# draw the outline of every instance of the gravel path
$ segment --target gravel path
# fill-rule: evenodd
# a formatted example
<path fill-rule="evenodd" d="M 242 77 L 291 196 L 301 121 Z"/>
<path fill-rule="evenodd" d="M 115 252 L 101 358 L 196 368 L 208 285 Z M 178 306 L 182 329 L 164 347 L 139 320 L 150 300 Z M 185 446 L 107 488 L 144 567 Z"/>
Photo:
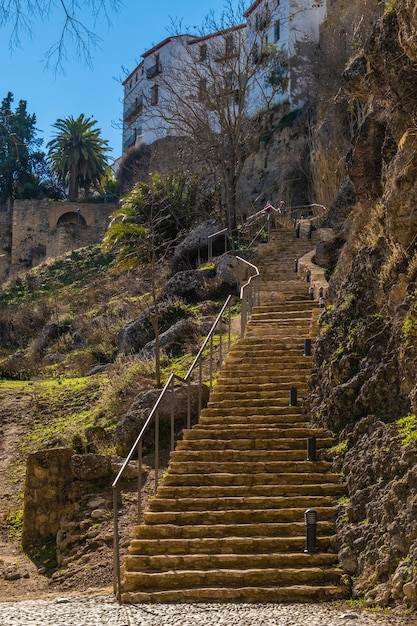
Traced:
<path fill-rule="evenodd" d="M 0 602 L 0 626 L 129 626 L 133 625 L 150 626 L 275 626 L 417 626 L 417 617 L 405 616 L 402 612 L 364 611 L 350 608 L 342 602 L 315 605 L 307 604 L 176 604 L 118 605 L 112 596 L 91 596 L 62 596 L 57 599 Z"/>

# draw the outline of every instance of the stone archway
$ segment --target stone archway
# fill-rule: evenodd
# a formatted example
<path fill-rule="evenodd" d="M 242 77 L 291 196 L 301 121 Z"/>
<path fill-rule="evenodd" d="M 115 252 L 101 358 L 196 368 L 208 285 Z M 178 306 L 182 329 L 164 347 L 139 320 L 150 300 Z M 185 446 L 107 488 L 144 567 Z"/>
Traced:
<path fill-rule="evenodd" d="M 86 221 L 79 211 L 74 211 L 68 212 L 62 214 L 59 218 L 57 222 L 57 227 L 69 225 L 86 226 Z"/>

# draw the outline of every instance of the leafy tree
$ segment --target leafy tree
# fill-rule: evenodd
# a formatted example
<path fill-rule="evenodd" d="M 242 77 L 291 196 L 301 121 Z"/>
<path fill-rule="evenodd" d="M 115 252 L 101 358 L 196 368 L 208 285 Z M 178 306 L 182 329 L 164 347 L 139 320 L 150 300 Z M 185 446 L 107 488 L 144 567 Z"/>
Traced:
<path fill-rule="evenodd" d="M 54 9 L 62 12 L 62 26 L 57 39 L 46 52 L 47 64 L 53 66 L 57 70 L 62 69 L 69 55 L 66 42 L 70 40 L 74 45 L 77 56 L 84 62 L 91 64 L 91 50 L 99 44 L 100 40 L 94 31 L 86 25 L 85 12 L 81 18 L 80 13 L 85 10 L 85 4 L 89 8 L 95 25 L 104 19 L 110 26 L 111 22 L 111 13 L 118 13 L 123 5 L 123 0 L 90 0 L 82 3 L 75 0 L 60 0 L 56 3 L 48 0 L 0 0 L 0 28 L 10 26 L 11 30 L 9 41 L 9 46 L 12 50 L 22 47 L 22 37 L 29 36 L 33 34 L 35 20 L 45 21 Z"/>
<path fill-rule="evenodd" d="M 108 141 L 100 138 L 100 129 L 95 128 L 97 121 L 82 114 L 77 118 L 70 116 L 64 119 L 58 119 L 53 126 L 58 131 L 55 136 L 47 145 L 49 152 L 49 159 L 52 169 L 63 184 L 68 185 L 69 201 L 74 201 L 78 196 L 80 188 L 84 190 L 84 194 L 88 196 L 92 188 L 99 189 L 108 169 L 106 153 L 110 151 L 108 147 Z"/>
<path fill-rule="evenodd" d="M 104 251 L 116 251 L 116 266 L 120 270 L 130 269 L 144 263 L 151 286 L 149 297 L 143 300 L 155 335 L 155 359 L 156 385 L 160 385 L 159 309 L 160 290 L 158 269 L 182 233 L 189 228 L 196 215 L 208 209 L 213 200 L 212 196 L 205 197 L 199 192 L 197 180 L 193 179 L 189 180 L 186 176 L 173 174 L 164 178 L 155 173 L 148 182 L 137 182 L 131 192 L 123 198 L 121 208 L 113 213 L 111 222 L 103 242 Z"/>
<path fill-rule="evenodd" d="M 12 107 L 13 95 L 10 91 L 2 102 L 0 108 L 0 203 L 5 204 L 10 208 L 15 197 L 19 197 L 19 193 L 25 180 L 31 180 L 34 188 L 32 194 L 28 194 L 24 197 L 37 197 L 40 192 L 33 175 L 37 164 L 43 161 L 44 155 L 39 150 L 42 140 L 36 138 L 36 116 L 27 112 L 27 102 L 21 99 L 14 111 Z"/>

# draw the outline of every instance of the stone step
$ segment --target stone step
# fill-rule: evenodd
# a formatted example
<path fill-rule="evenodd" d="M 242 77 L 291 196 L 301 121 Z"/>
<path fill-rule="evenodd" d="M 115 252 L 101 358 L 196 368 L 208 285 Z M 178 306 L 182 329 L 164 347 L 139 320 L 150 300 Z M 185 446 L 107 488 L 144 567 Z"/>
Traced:
<path fill-rule="evenodd" d="M 124 593 L 138 589 L 154 591 L 160 589 L 165 590 L 174 589 L 216 587 L 232 587 L 236 588 L 266 586 L 283 586 L 295 584 L 310 584 L 315 586 L 325 584 L 336 584 L 342 574 L 342 569 L 330 568 L 314 567 L 277 569 L 273 568 L 228 569 L 224 570 L 215 569 L 205 570 L 187 570 L 150 573 L 129 571 L 123 573 L 123 587 Z"/>
<path fill-rule="evenodd" d="M 280 537 L 284 538 L 306 536 L 306 525 L 304 520 L 296 522 L 272 523 L 222 524 L 223 523 L 192 525 L 160 524 L 159 525 L 145 524 L 134 527 L 133 532 L 134 538 L 139 540 L 152 539 L 186 539 L 227 538 Z M 317 521 L 317 537 L 329 537 L 334 535 L 334 522 L 327 521 Z"/>
<path fill-rule="evenodd" d="M 326 473 L 310 471 L 306 473 L 299 472 L 293 473 L 289 472 L 278 474 L 267 472 L 260 472 L 257 474 L 221 473 L 205 474 L 197 473 L 191 474 L 168 472 L 164 479 L 164 484 L 168 485 L 183 486 L 225 486 L 229 485 L 234 486 L 269 485 L 296 485 L 300 484 L 312 486 L 316 484 L 322 484 L 324 480 L 329 483 L 338 483 L 340 479 L 339 474 L 331 472 Z"/>
<path fill-rule="evenodd" d="M 338 497 L 346 492 L 346 484 L 342 483 L 326 483 L 308 484 L 253 485 L 197 486 L 190 486 L 160 485 L 157 492 L 158 496 L 170 498 L 196 498 L 200 497 L 205 498 L 250 497 L 259 497 L 268 498 L 289 496 L 293 497 L 300 496 L 322 495 L 327 496 Z"/>
<path fill-rule="evenodd" d="M 312 437 L 316 436 L 320 434 L 320 429 L 310 427 L 298 428 L 290 428 L 282 429 L 279 424 L 274 426 L 270 425 L 267 427 L 251 427 L 249 436 L 248 428 L 231 427 L 223 428 L 216 425 L 211 426 L 206 424 L 204 425 L 197 424 L 191 429 L 185 429 L 183 432 L 183 441 L 205 439 L 235 441 L 241 438 L 246 440 L 249 439 L 253 440 L 272 439 L 296 439 Z"/>
<path fill-rule="evenodd" d="M 284 399 L 288 405 L 289 391 L 291 386 L 296 387 L 300 396 L 300 397 L 307 392 L 307 384 L 302 384 L 300 380 L 295 380 L 290 383 L 286 382 L 281 386 L 278 382 L 276 386 L 276 390 L 253 390 L 243 391 L 234 389 L 232 385 L 230 390 L 221 385 L 215 387 L 210 397 L 209 405 L 218 402 L 233 401 L 236 403 L 240 403 L 246 400 L 251 401 L 257 404 L 268 399 L 271 402 L 277 402 Z M 253 396 L 256 392 L 256 401 L 253 401 Z"/>
<path fill-rule="evenodd" d="M 239 416 L 243 418 L 270 416 L 268 417 L 288 415 L 301 415 L 301 409 L 297 406 L 287 406 L 283 407 L 279 406 L 268 407 L 268 410 L 264 410 L 257 412 L 253 412 L 251 408 L 247 408 L 243 407 L 234 409 L 232 413 L 226 413 L 221 409 L 210 407 L 212 408 L 207 407 L 202 409 L 201 416 L 206 417 L 216 417 L 220 416 L 229 417 L 227 416 L 234 417 Z"/>
<path fill-rule="evenodd" d="M 312 309 L 317 307 L 317 303 L 309 299 L 305 299 L 301 300 L 279 301 L 272 303 L 266 303 L 261 306 L 255 305 L 252 311 L 254 315 L 259 312 L 272 311 L 308 311 L 311 313 Z"/>
<path fill-rule="evenodd" d="M 227 412 L 234 408 L 243 407 L 251 408 L 255 411 L 259 411 L 263 408 L 267 409 L 274 403 L 269 399 L 254 399 L 241 399 L 229 400 L 231 399 L 209 401 L 208 407 L 213 408 L 221 408 Z M 289 393 L 285 394 L 283 391 L 274 399 L 276 404 L 280 400 L 283 407 L 288 401 Z M 300 394 L 297 395 L 301 398 Z"/>
<path fill-rule="evenodd" d="M 258 439 L 247 439 L 243 437 L 238 440 L 224 439 L 220 440 L 206 439 L 199 439 L 183 441 L 178 442 L 177 450 L 199 450 L 203 451 L 212 450 L 272 450 L 276 452 L 294 450 L 306 450 L 308 437 L 291 437 L 272 439 L 268 438 Z M 334 443 L 334 439 L 323 437 L 317 437 L 316 442 L 317 450 L 319 455 L 320 450 L 330 448 Z"/>
<path fill-rule="evenodd" d="M 257 386 L 262 387 L 267 385 L 272 386 L 279 384 L 285 384 L 287 389 L 294 384 L 296 370 L 288 373 L 286 369 L 282 372 L 277 371 L 262 375 L 252 373 L 248 375 L 247 371 L 240 368 L 233 373 L 233 368 L 230 368 L 230 377 L 224 374 L 218 377 L 216 384 L 214 388 L 222 388 L 233 389 L 237 387 L 248 388 L 248 387 L 256 392 Z M 310 369 L 306 373 L 310 374 Z M 235 376 L 231 375 L 235 373 Z"/>
<path fill-rule="evenodd" d="M 276 603 L 285 602 L 320 602 L 343 599 L 349 597 L 348 588 L 336 585 L 322 585 L 318 586 L 296 584 L 291 585 L 272 587 L 250 587 L 228 588 L 224 586 L 211 588 L 183 589 L 147 592 L 140 591 L 122 592 L 122 602 L 142 604 L 149 603 L 175 603 L 194 602 L 199 603 L 204 602 L 208 603 L 227 602 L 257 603 L 272 602 Z"/>
<path fill-rule="evenodd" d="M 302 552 L 285 555 L 281 553 L 259 554 L 191 554 L 162 555 L 158 554 L 154 556 L 131 554 L 127 557 L 125 562 L 130 572 L 159 573 L 177 570 L 188 571 L 198 570 L 207 571 L 230 569 L 241 570 L 251 570 L 263 568 L 268 569 L 292 569 L 310 567 L 327 568 L 337 563 L 337 555 L 333 554 L 319 553 L 311 554 Z"/>
<path fill-rule="evenodd" d="M 306 539 L 305 534 L 301 536 L 281 537 L 238 537 L 214 538 L 200 538 L 188 539 L 184 538 L 174 539 L 132 539 L 129 548 L 129 554 L 146 555 L 184 555 L 210 554 L 219 555 L 226 554 L 235 555 L 244 554 L 259 555 L 283 553 L 302 553 L 306 546 Z M 316 547 L 319 552 L 329 551 L 330 537 L 326 537 L 317 537 Z"/>
<path fill-rule="evenodd" d="M 297 472 L 306 473 L 310 471 L 319 472 L 326 472 L 330 470 L 332 465 L 330 462 L 321 460 L 313 461 L 291 461 L 287 460 L 283 461 L 249 461 L 245 462 L 237 461 L 226 462 L 212 461 L 182 461 L 172 460 L 169 465 L 169 472 L 176 474 L 188 474 L 205 473 L 209 472 L 212 474 L 243 474 L 260 473 L 293 474 Z"/>
<path fill-rule="evenodd" d="M 267 450 L 282 451 L 306 449 L 308 438 L 304 436 L 297 438 L 291 437 L 274 439 L 266 438 L 261 439 L 251 438 L 242 438 L 238 440 L 231 440 L 225 439 L 221 440 L 205 439 L 199 439 L 183 441 L 179 441 L 177 447 L 178 450 L 220 450 Z M 330 448 L 334 443 L 333 438 L 324 437 L 316 439 L 316 445 L 318 450 L 325 448 Z"/>
<path fill-rule="evenodd" d="M 266 498 L 262 496 L 232 497 L 225 497 L 221 498 L 216 497 L 210 498 L 199 497 L 195 498 L 163 498 L 158 494 L 156 498 L 151 501 L 149 507 L 149 511 L 154 512 L 159 512 L 170 511 L 170 513 L 176 512 L 215 511 L 259 510 L 272 509 L 298 509 L 303 510 L 320 507 L 334 507 L 335 503 L 335 498 L 331 496 L 316 495 L 306 496 L 281 496 Z"/>
<path fill-rule="evenodd" d="M 201 450 L 189 450 L 189 448 L 181 449 L 179 446 L 170 456 L 171 460 L 177 462 L 185 462 L 198 460 L 204 462 L 251 462 L 255 460 L 260 462 L 264 462 L 272 460 L 277 461 L 305 461 L 307 456 L 305 445 L 304 449 L 288 450 L 246 450 L 221 449 Z M 319 453 L 317 457 L 319 460 Z"/>
<path fill-rule="evenodd" d="M 222 415 L 218 417 L 200 417 L 199 424 L 202 425 L 221 425 L 232 426 L 235 424 L 242 424 L 247 428 L 253 425 L 258 425 L 266 426 L 270 424 L 274 425 L 279 424 L 284 428 L 300 428 L 307 426 L 307 424 L 301 415 L 295 414 L 291 415 L 276 416 L 253 416 L 249 417 L 241 416 L 226 416 Z"/>

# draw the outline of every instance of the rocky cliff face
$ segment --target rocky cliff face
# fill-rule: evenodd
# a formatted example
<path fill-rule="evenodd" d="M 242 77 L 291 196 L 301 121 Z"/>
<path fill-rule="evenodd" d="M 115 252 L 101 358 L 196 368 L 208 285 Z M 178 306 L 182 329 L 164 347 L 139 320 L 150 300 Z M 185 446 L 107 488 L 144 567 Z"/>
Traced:
<path fill-rule="evenodd" d="M 336 170 L 343 160 L 343 184 L 327 216 L 327 224 L 335 230 L 333 257 L 338 259 L 330 278 L 331 301 L 322 316 L 308 404 L 313 419 L 340 434 L 338 461 L 347 479 L 348 496 L 341 506 L 338 522 L 338 538 L 341 562 L 352 579 L 353 593 L 364 594 L 369 603 L 385 605 L 401 601 L 413 608 L 417 607 L 417 455 L 416 450 L 417 376 L 417 9 L 414 0 L 393 0 L 386 3 L 384 14 L 380 15 L 380 3 L 375 3 L 373 28 L 364 29 L 361 47 L 352 27 L 346 65 L 334 99 L 318 107 L 317 134 L 344 128 L 338 151 L 328 152 L 328 171 Z M 334 21 L 332 33 L 338 20 L 336 1 L 329 9 L 329 19 Z M 357 23 L 362 24 L 359 7 L 355 7 Z"/>

